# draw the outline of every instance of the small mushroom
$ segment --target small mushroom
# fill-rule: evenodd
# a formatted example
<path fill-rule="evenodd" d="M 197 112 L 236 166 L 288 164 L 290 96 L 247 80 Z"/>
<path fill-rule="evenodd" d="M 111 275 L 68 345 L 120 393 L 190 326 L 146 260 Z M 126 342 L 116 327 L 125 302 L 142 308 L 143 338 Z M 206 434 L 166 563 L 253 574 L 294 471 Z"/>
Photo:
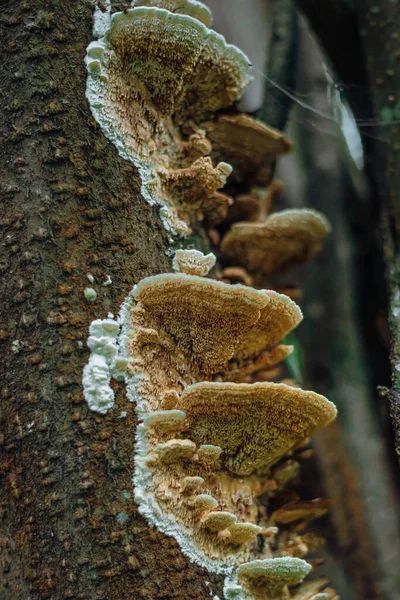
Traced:
<path fill-rule="evenodd" d="M 167 169 L 158 170 L 162 190 L 166 190 L 166 193 L 173 197 L 176 204 L 186 206 L 189 208 L 197 208 L 207 213 L 213 206 L 213 202 L 210 202 L 210 198 L 215 198 L 215 193 L 225 185 L 227 178 L 233 169 L 228 163 L 223 162 L 218 163 L 214 168 L 210 157 L 202 157 L 197 160 L 189 167 L 175 170 Z"/>
<path fill-rule="evenodd" d="M 224 511 L 212 511 L 206 516 L 202 522 L 203 527 L 207 529 L 211 532 L 217 532 L 222 531 L 233 525 L 237 519 L 236 515 L 232 513 Z"/>
<path fill-rule="evenodd" d="M 292 597 L 293 600 L 340 600 L 333 589 L 327 586 L 328 582 L 326 578 L 319 578 L 314 580 L 305 582 L 300 585 Z"/>
<path fill-rule="evenodd" d="M 183 479 L 183 490 L 188 493 L 192 493 L 198 489 L 204 483 L 204 479 L 202 477 L 198 476 L 188 476 Z"/>
<path fill-rule="evenodd" d="M 200 445 L 195 456 L 196 461 L 202 465 L 206 467 L 210 467 L 214 465 L 214 464 L 219 458 L 221 454 L 222 450 L 219 446 L 217 446 L 210 444 L 204 444 Z"/>
<path fill-rule="evenodd" d="M 189 460 L 195 452 L 197 446 L 191 440 L 185 439 L 184 440 L 178 439 L 173 439 L 163 443 L 157 444 L 147 460 L 151 462 L 161 462 L 166 464 L 177 463 L 183 460 Z"/>
<path fill-rule="evenodd" d="M 229 527 L 230 537 L 228 541 L 233 544 L 237 546 L 244 544 L 250 541 L 256 537 L 263 529 L 255 524 L 248 522 L 250 523 L 235 523 Z"/>
<path fill-rule="evenodd" d="M 326 218 L 319 212 L 308 209 L 289 209 L 272 214 L 263 223 L 235 223 L 222 241 L 221 246 L 222 253 L 229 263 L 243 267 L 251 274 L 257 273 L 258 278 L 261 279 L 287 267 L 306 262 L 319 252 L 322 241 L 330 231 L 330 225 Z"/>
<path fill-rule="evenodd" d="M 200 512 L 211 511 L 218 507 L 218 502 L 215 498 L 208 494 L 199 494 L 194 499 L 194 506 L 196 511 Z"/>
<path fill-rule="evenodd" d="M 184 426 L 185 416 L 186 416 L 184 412 L 179 410 L 162 410 L 153 412 L 145 417 L 143 422 L 146 428 L 153 431 L 158 435 L 162 435 L 174 433 L 181 431 Z"/>
<path fill-rule="evenodd" d="M 248 286 L 252 286 L 253 282 L 252 278 L 246 271 L 246 270 L 240 267 L 226 267 L 222 272 L 222 280 L 228 283 L 233 284 L 240 284 Z"/>
<path fill-rule="evenodd" d="M 203 276 L 207 275 L 214 266 L 216 262 L 216 258 L 214 254 L 210 253 L 206 255 L 197 250 L 177 250 L 174 257 L 172 265 L 175 271 L 190 275 Z"/>
<path fill-rule="evenodd" d="M 226 218 L 224 221 L 224 226 L 226 226 L 236 222 L 240 222 L 247 221 L 252 222 L 257 221 L 261 210 L 260 200 L 256 197 L 250 194 L 242 194 L 235 197 L 227 212 Z"/>
<path fill-rule="evenodd" d="M 223 377 L 224 381 L 241 382 L 246 382 L 248 378 L 253 376 L 257 373 L 262 372 L 269 371 L 275 367 L 291 354 L 293 350 L 293 346 L 285 345 L 281 344 L 269 351 L 262 351 L 255 359 L 246 361 L 242 364 L 237 364 L 236 368 L 233 368 L 225 373 Z M 234 360 L 230 362 L 235 362 Z"/>
<path fill-rule="evenodd" d="M 253 594 L 255 600 L 267 600 L 271 598 L 282 598 L 286 597 L 286 586 L 300 583 L 303 579 L 311 570 L 311 565 L 302 559 L 289 557 L 282 558 L 273 558 L 261 560 L 256 560 L 243 564 L 237 569 L 238 579 L 241 584 Z"/>
<path fill-rule="evenodd" d="M 331 500 L 329 499 L 318 498 L 310 501 L 295 502 L 283 505 L 272 513 L 270 520 L 277 523 L 286 524 L 292 523 L 298 521 L 304 521 L 309 522 L 326 514 L 331 505 Z"/>

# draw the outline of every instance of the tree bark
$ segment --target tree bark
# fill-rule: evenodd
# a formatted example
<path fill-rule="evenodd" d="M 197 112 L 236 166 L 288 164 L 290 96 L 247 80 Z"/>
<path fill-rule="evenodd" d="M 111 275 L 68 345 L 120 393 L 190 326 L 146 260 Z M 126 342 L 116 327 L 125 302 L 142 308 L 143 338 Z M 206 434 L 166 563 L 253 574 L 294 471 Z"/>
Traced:
<path fill-rule="evenodd" d="M 85 345 L 90 321 L 116 312 L 134 283 L 148 275 L 171 270 L 165 254 L 167 240 L 155 208 L 150 208 L 140 196 L 140 183 L 135 169 L 120 157 L 95 124 L 85 98 L 86 75 L 83 60 L 91 35 L 93 6 L 86 0 L 69 1 L 15 0 L 2 2 L 1 23 L 2 59 L 0 69 L 2 85 L 1 149 L 2 299 L 1 307 L 2 381 L 1 428 L 0 597 L 4 600 L 68 599 L 103 600 L 134 598 L 210 599 L 210 592 L 222 596 L 222 578 L 204 572 L 184 558 L 175 541 L 150 528 L 138 513 L 132 498 L 133 446 L 136 425 L 134 407 L 126 401 L 120 385 L 115 385 L 118 409 L 100 418 L 89 411 L 81 393 L 82 369 L 89 355 Z M 97 289 L 97 300 L 90 304 L 83 295 L 87 286 Z M 113 285 L 101 285 L 110 275 Z M 93 274 L 94 284 L 88 283 L 87 274 Z"/>

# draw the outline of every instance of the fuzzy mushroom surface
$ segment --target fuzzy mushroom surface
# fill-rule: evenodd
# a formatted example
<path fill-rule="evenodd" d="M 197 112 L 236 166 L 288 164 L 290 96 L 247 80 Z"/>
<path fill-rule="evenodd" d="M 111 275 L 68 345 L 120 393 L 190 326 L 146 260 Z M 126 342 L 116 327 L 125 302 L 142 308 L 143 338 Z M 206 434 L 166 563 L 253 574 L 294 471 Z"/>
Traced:
<path fill-rule="evenodd" d="M 240 566 L 237 571 L 239 582 L 243 584 L 245 588 L 250 590 L 254 595 L 255 600 L 261 600 L 269 598 L 279 598 L 283 597 L 285 587 L 289 585 L 294 585 L 300 583 L 311 570 L 311 565 L 302 559 L 289 557 L 277 558 L 251 561 Z"/>
<path fill-rule="evenodd" d="M 307 209 L 288 209 L 271 214 L 264 222 L 256 223 L 235 223 L 222 241 L 221 248 L 223 255 L 229 263 L 243 267 L 251 274 L 257 273 L 259 278 L 263 276 L 268 276 L 287 267 L 306 262 L 320 251 L 322 242 L 330 230 L 330 225 L 325 216 L 315 210 Z"/>
<path fill-rule="evenodd" d="M 280 458 L 314 432 L 317 428 L 324 427 L 336 417 L 336 408 L 331 402 L 321 395 L 283 384 L 268 382 L 249 384 L 243 384 L 212 382 L 202 382 L 187 387 L 182 394 L 179 404 L 180 409 L 185 411 L 191 439 L 198 443 L 209 443 L 219 445 L 222 449 L 224 463 L 229 471 L 238 475 L 249 475 L 254 472 L 266 472 Z"/>

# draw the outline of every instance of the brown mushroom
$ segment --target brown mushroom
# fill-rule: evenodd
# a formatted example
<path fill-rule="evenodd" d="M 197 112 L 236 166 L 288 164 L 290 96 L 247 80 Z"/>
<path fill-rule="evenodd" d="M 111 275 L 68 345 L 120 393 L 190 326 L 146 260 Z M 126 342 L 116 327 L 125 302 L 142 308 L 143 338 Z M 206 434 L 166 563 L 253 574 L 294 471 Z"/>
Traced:
<path fill-rule="evenodd" d="M 187 387 L 180 398 L 179 407 L 186 415 L 190 438 L 198 444 L 214 444 L 221 447 L 223 464 L 230 472 L 240 475 L 248 475 L 253 472 L 266 472 L 280 458 L 310 435 L 317 429 L 325 426 L 336 417 L 336 407 L 323 396 L 304 390 L 270 382 L 249 384 L 243 384 L 212 382 L 202 382 Z"/>
<path fill-rule="evenodd" d="M 306 262 L 319 252 L 322 241 L 330 231 L 330 225 L 326 218 L 319 212 L 308 209 L 289 209 L 272 214 L 263 223 L 236 223 L 222 240 L 221 249 L 225 258 L 230 264 L 243 267 L 251 274 L 256 274 L 259 279 L 272 274 L 287 267 Z"/>

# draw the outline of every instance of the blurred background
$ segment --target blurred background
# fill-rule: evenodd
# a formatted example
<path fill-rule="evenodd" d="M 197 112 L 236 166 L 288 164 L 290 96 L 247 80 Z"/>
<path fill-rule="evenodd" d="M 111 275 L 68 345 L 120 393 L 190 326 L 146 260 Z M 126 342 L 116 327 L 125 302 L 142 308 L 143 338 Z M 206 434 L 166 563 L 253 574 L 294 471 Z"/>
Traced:
<path fill-rule="evenodd" d="M 364 75 L 357 68 L 356 56 L 346 54 L 352 42 L 337 36 L 337 46 L 345 54 L 335 63 L 344 65 L 347 59 L 355 69 L 354 83 L 343 84 L 305 16 L 291 0 L 207 0 L 214 16 L 214 28 L 248 55 L 253 65 L 254 80 L 239 105 L 240 109 L 253 114 L 268 124 L 285 131 L 295 144 L 294 151 L 277 163 L 276 176 L 284 182 L 285 190 L 279 207 L 313 207 L 326 214 L 334 228 L 320 256 L 296 275 L 305 290 L 300 304 L 306 317 L 299 329 L 299 342 L 304 355 L 306 386 L 328 396 L 339 408 L 339 422 L 315 438 L 316 457 L 303 484 L 303 497 L 328 496 L 334 500 L 331 514 L 322 524 L 328 542 L 324 551 L 326 560 L 320 571 L 327 574 L 343 600 L 400 599 L 400 538 L 399 533 L 400 481 L 386 389 L 390 387 L 389 338 L 386 289 L 380 232 L 381 210 L 374 169 L 368 152 L 372 145 L 384 143 L 372 112 L 369 87 L 362 83 Z M 310 2 L 299 2 L 310 15 Z"/>

